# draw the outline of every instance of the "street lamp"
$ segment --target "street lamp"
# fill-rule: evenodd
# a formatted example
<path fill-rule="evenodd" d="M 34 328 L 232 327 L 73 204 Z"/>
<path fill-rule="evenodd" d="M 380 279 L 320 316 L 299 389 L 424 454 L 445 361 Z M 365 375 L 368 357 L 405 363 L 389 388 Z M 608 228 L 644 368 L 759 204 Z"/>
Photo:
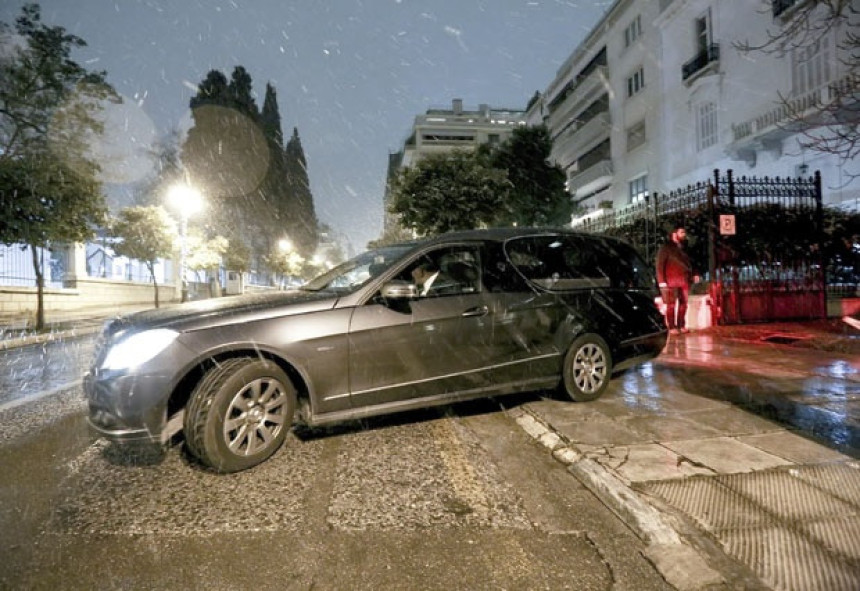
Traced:
<path fill-rule="evenodd" d="M 180 183 L 170 187 L 167 197 L 169 204 L 179 212 L 180 218 L 180 262 L 181 286 L 181 302 L 188 302 L 188 287 L 186 278 L 187 272 L 186 266 L 187 250 L 187 226 L 188 218 L 202 209 L 202 197 L 199 191 L 188 184 Z"/>

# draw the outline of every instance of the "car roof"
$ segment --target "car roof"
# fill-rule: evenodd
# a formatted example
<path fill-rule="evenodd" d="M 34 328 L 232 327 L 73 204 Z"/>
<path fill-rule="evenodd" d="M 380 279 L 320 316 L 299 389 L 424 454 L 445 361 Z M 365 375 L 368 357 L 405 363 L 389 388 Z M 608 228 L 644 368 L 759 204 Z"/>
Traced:
<path fill-rule="evenodd" d="M 417 246 L 423 246 L 441 243 L 474 240 L 485 240 L 504 241 L 512 238 L 545 234 L 559 234 L 589 236 L 595 235 L 574 231 L 569 228 L 553 227 L 504 227 L 500 228 L 494 228 L 454 231 L 405 243 Z"/>

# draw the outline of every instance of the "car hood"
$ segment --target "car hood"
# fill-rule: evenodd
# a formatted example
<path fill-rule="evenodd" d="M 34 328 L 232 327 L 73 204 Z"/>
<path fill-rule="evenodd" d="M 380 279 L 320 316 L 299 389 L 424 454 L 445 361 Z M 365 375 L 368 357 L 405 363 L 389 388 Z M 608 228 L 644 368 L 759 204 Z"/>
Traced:
<path fill-rule="evenodd" d="M 338 297 L 330 292 L 316 292 L 293 290 L 247 294 L 210 299 L 192 302 L 139 312 L 117 318 L 108 326 L 107 333 L 114 334 L 131 328 L 136 331 L 157 328 L 169 328 L 181 331 L 212 327 L 270 317 L 318 311 L 332 308 L 337 302 Z"/>

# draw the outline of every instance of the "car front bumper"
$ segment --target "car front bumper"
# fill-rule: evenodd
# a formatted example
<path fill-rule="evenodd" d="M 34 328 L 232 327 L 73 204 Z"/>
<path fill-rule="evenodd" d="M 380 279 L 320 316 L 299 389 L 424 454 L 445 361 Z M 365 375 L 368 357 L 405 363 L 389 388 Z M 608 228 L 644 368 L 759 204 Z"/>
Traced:
<path fill-rule="evenodd" d="M 152 376 L 104 374 L 98 375 L 94 372 L 88 372 L 83 378 L 83 386 L 89 409 L 88 421 L 92 429 L 96 434 L 114 442 L 123 443 L 127 442 L 162 443 L 164 429 L 166 422 L 166 408 L 170 387 L 169 380 L 158 376 Z"/>

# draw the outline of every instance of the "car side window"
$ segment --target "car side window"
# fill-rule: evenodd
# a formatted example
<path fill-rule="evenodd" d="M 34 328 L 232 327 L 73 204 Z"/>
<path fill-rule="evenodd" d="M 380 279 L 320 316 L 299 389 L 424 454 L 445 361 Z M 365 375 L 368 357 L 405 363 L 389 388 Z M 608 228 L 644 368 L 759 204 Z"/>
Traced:
<path fill-rule="evenodd" d="M 506 245 L 506 252 L 509 259 L 514 266 L 526 279 L 542 288 L 557 291 L 603 287 L 609 287 L 611 282 L 606 268 L 597 259 L 601 256 L 595 251 L 596 245 L 568 237 L 556 236 L 539 236 L 509 241 Z"/>
<path fill-rule="evenodd" d="M 481 270 L 477 247 L 446 247 L 425 253 L 405 268 L 396 278 L 402 280 L 411 281 L 415 283 L 420 297 L 438 297 L 481 292 Z"/>

